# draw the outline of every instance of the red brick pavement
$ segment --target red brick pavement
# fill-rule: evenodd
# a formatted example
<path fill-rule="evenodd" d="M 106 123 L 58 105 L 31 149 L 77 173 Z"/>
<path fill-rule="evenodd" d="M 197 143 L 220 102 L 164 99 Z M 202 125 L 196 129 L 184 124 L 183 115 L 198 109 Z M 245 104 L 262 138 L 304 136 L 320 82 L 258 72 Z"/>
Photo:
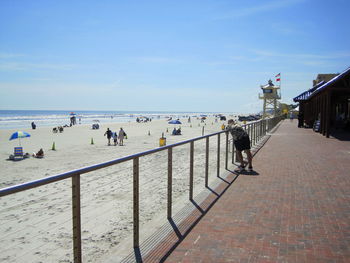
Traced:
<path fill-rule="evenodd" d="M 350 262 L 350 141 L 327 138 L 309 129 L 297 129 L 297 122 L 284 121 L 261 150 L 256 155 L 253 162 L 257 175 L 242 174 L 228 187 L 224 193 L 178 246 L 174 250 L 164 262 L 302 262 Z"/>

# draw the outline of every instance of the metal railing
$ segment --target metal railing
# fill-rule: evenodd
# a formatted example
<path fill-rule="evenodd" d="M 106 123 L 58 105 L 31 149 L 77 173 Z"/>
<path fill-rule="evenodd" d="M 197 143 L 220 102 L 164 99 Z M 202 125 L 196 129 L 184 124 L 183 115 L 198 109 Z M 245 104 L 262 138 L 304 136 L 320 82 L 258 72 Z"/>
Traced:
<path fill-rule="evenodd" d="M 230 143 L 232 147 L 232 165 L 234 161 L 235 152 L 233 143 L 229 139 L 229 134 L 227 130 L 222 131 L 169 145 L 106 162 L 83 168 L 41 179 L 5 188 L 0 190 L 0 197 L 6 196 L 56 182 L 71 178 L 72 193 L 71 191 L 72 209 L 73 239 L 73 248 L 74 262 L 78 263 L 82 262 L 81 201 L 81 194 L 80 183 L 81 175 L 97 170 L 132 160 L 133 162 L 133 245 L 135 248 L 139 247 L 139 229 L 140 231 L 139 214 L 139 158 L 163 151 L 167 151 L 168 162 L 167 167 L 167 217 L 169 220 L 172 216 L 172 189 L 173 185 L 172 181 L 173 171 L 173 148 L 183 145 L 190 144 L 189 193 L 189 200 L 193 200 L 194 152 L 194 142 L 201 140 L 205 140 L 205 187 L 208 187 L 209 167 L 209 141 L 210 137 L 217 137 L 217 158 L 216 171 L 218 178 L 220 174 L 220 148 L 221 134 L 225 134 L 225 169 L 228 169 L 228 158 Z M 276 126 L 282 117 L 274 117 L 276 118 L 262 120 L 250 123 L 243 126 L 250 136 L 252 146 L 256 145 L 272 128 Z"/>

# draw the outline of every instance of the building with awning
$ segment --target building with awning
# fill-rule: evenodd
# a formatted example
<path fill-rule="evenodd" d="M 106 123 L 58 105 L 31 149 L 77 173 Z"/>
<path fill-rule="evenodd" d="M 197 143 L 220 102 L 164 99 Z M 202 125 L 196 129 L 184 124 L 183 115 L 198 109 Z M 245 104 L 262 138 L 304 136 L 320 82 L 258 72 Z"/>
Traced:
<path fill-rule="evenodd" d="M 333 129 L 341 129 L 350 131 L 350 68 L 349 68 L 339 74 L 319 74 L 313 82 L 314 86 L 310 89 L 300 94 L 293 99 L 294 101 L 299 103 L 299 113 L 303 116 L 306 127 L 307 126 L 312 128 L 317 121 L 319 125 L 319 132 L 328 137 Z"/>

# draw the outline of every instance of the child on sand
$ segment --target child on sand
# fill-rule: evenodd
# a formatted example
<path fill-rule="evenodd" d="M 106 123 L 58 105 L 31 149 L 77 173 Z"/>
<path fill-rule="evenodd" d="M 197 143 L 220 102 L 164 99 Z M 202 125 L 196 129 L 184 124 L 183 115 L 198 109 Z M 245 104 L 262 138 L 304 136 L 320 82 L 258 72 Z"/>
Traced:
<path fill-rule="evenodd" d="M 114 132 L 113 135 L 114 145 L 115 147 L 118 143 L 118 136 L 117 132 Z"/>

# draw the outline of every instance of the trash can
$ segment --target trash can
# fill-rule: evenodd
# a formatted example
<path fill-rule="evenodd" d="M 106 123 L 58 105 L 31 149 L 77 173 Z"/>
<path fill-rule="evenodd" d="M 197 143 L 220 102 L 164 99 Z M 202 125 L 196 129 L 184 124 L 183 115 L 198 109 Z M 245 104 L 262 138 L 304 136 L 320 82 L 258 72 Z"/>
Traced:
<path fill-rule="evenodd" d="M 162 146 L 166 146 L 166 139 L 167 138 L 163 137 L 159 139 L 159 146 L 161 147 Z"/>

